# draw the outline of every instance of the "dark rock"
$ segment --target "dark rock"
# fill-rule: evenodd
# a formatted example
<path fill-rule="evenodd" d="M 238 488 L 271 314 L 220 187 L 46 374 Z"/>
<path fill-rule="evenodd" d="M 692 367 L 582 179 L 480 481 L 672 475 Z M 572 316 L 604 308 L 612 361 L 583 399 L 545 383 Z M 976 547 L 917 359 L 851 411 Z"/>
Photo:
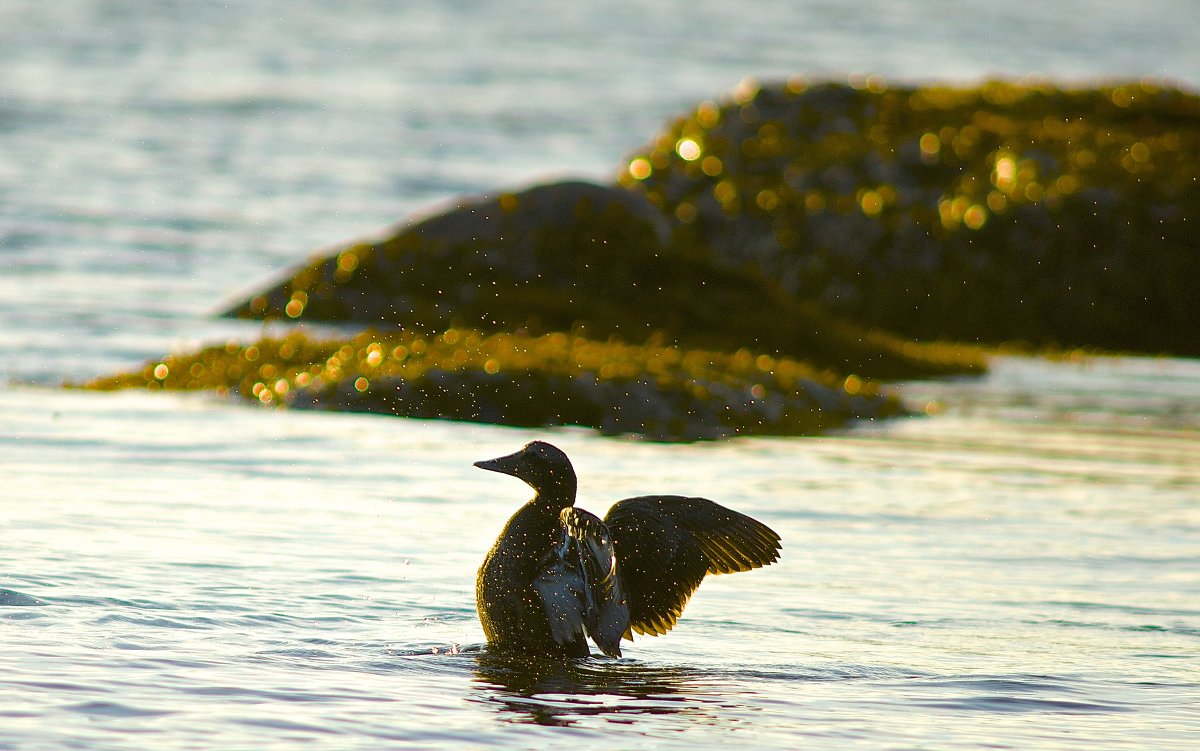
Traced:
<path fill-rule="evenodd" d="M 1200 355 L 1200 245 L 1194 239 L 1200 211 L 1200 96 L 1145 80 L 1077 90 L 992 81 L 973 88 L 821 84 L 793 82 L 741 88 L 718 108 L 707 102 L 630 158 L 630 165 L 654 164 L 654 170 L 632 169 L 621 180 L 670 214 L 689 206 L 689 231 L 728 265 L 751 264 L 800 299 L 818 300 L 827 312 L 920 339 L 1007 341 Z M 681 157 L 674 146 L 685 137 L 703 147 Z"/>
<path fill-rule="evenodd" d="M 572 425 L 590 427 L 609 435 L 631 434 L 659 441 L 695 441 L 742 435 L 810 435 L 857 420 L 888 417 L 903 412 L 898 399 L 874 383 L 816 371 L 803 363 L 740 351 L 733 354 L 595 341 L 559 334 L 531 337 L 451 329 L 434 338 L 403 331 L 366 331 L 344 338 L 317 340 L 298 334 L 246 344 L 230 343 L 150 362 L 135 371 L 95 380 L 87 388 L 210 389 L 267 405 L 377 413 L 428 419 L 448 419 L 532 427 Z"/>
<path fill-rule="evenodd" d="M 593 338 L 617 337 L 633 344 L 655 339 L 688 347 L 729 350 L 749 347 L 760 352 L 809 360 L 818 366 L 878 378 L 909 378 L 978 371 L 984 366 L 975 352 L 920 346 L 826 316 L 817 307 L 802 304 L 754 269 L 723 265 L 683 234 L 672 235 L 666 218 L 637 192 L 573 182 L 534 187 L 524 191 L 462 203 L 449 212 L 411 224 L 382 241 L 351 246 L 314 262 L 228 312 L 254 318 L 389 324 L 432 334 L 457 325 L 485 331 L 577 331 Z M 752 234 L 747 241 L 763 242 Z"/>

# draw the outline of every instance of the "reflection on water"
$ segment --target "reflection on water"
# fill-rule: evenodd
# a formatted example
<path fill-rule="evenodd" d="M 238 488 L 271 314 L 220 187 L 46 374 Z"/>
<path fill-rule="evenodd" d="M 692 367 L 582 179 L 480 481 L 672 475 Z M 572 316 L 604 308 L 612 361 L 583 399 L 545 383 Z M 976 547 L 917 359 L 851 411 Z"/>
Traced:
<path fill-rule="evenodd" d="M 590 658 L 583 660 L 546 660 L 533 657 L 502 655 L 484 649 L 476 658 L 475 681 L 484 689 L 479 700 L 496 706 L 503 720 L 554 726 L 570 726 L 583 716 L 602 716 L 613 719 L 623 716 L 685 714 L 695 719 L 716 721 L 720 708 L 712 676 L 694 668 L 648 665 L 627 659 Z"/>

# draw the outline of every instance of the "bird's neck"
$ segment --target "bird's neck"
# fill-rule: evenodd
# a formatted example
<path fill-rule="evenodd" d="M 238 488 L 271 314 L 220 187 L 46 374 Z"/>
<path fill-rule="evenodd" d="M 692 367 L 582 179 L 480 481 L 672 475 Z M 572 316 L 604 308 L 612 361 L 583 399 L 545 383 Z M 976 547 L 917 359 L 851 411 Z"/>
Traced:
<path fill-rule="evenodd" d="M 530 503 L 539 506 L 550 508 L 556 513 L 562 509 L 573 505 L 576 499 L 577 485 L 577 480 L 574 473 L 555 474 L 543 481 L 537 488 L 537 492 Z"/>

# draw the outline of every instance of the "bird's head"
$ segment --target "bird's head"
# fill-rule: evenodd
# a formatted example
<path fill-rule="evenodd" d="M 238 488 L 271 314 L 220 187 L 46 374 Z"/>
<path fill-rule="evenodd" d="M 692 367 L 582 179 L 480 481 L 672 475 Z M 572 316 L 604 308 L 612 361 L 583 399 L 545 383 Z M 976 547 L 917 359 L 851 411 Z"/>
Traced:
<path fill-rule="evenodd" d="M 488 460 L 476 461 L 474 466 L 487 470 L 509 475 L 520 479 L 535 489 L 539 495 L 553 491 L 569 494 L 568 502 L 574 502 L 576 476 L 569 458 L 563 451 L 551 444 L 541 441 L 533 441 L 511 454 Z"/>

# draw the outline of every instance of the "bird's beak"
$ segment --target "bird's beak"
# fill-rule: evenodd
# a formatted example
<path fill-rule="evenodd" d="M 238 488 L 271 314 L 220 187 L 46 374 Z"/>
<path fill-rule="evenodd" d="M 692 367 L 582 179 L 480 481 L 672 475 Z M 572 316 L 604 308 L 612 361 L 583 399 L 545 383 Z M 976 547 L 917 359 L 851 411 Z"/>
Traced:
<path fill-rule="evenodd" d="M 522 450 L 512 454 L 492 459 L 474 462 L 474 466 L 479 468 L 512 476 L 517 476 L 517 471 L 523 456 Z"/>

